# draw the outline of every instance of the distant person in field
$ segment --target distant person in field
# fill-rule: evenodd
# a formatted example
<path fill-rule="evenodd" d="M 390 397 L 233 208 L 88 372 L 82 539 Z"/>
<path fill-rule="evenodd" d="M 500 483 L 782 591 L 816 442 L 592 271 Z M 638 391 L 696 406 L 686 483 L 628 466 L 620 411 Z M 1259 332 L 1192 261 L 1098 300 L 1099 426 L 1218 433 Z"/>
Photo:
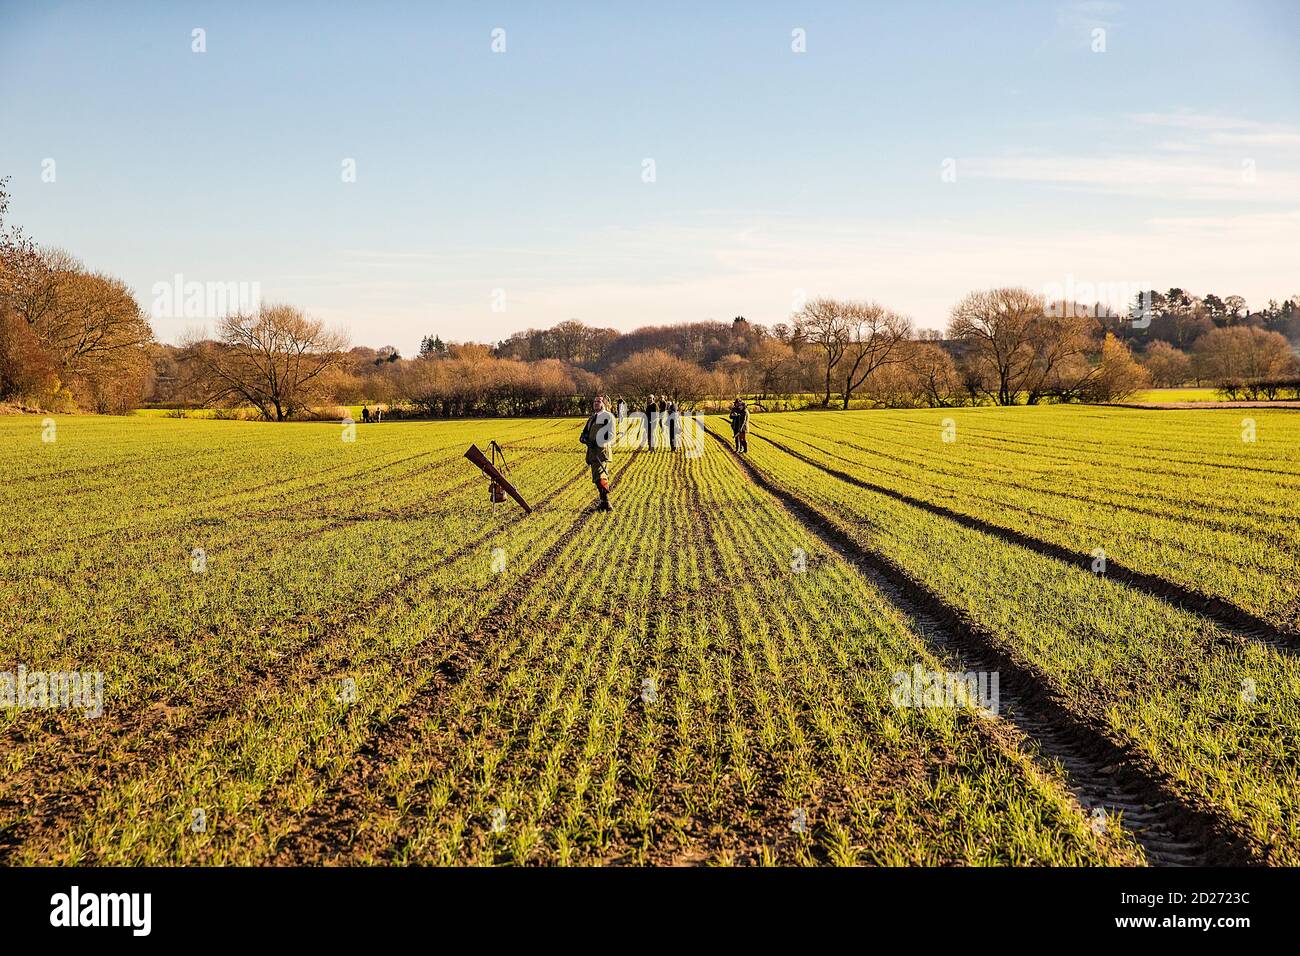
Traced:
<path fill-rule="evenodd" d="M 646 408 L 646 421 L 647 443 L 650 451 L 654 450 L 660 408 L 658 403 L 654 394 L 650 394 Z"/>
<path fill-rule="evenodd" d="M 748 453 L 747 439 L 750 414 L 745 402 L 741 398 L 737 397 L 730 410 L 730 422 L 733 432 L 736 451 L 740 453 Z"/>
<path fill-rule="evenodd" d="M 371 415 L 368 406 L 363 405 L 361 418 L 363 423 L 368 423 L 371 419 Z"/>
<path fill-rule="evenodd" d="M 679 444 L 679 413 L 678 408 L 674 400 L 670 398 L 664 402 L 664 411 L 667 428 L 670 451 L 677 451 Z"/>
<path fill-rule="evenodd" d="M 604 396 L 596 396 L 592 403 L 592 413 L 585 423 L 579 440 L 586 448 L 585 460 L 591 469 L 592 479 L 600 496 L 596 510 L 609 512 L 613 510 L 608 497 L 610 484 L 609 473 L 616 423 L 614 415 L 605 408 Z"/>

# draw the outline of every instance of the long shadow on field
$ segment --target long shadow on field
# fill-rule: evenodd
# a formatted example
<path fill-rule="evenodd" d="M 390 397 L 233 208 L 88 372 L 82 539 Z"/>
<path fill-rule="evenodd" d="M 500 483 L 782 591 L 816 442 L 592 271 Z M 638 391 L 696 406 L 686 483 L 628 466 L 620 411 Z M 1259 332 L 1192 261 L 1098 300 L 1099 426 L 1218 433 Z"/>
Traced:
<path fill-rule="evenodd" d="M 1269 645 L 1286 654 L 1300 654 L 1300 634 L 1285 631 L 1245 609 L 1224 600 L 1183 587 L 1158 576 L 1133 570 L 1107 556 L 1105 577 L 1160 599 L 1176 603 L 1213 621 L 1220 626 Z M 754 435 L 785 453 L 841 481 L 953 521 L 965 527 L 976 530 L 1071 565 L 1090 568 L 1094 560 L 1094 555 L 1080 553 L 1062 545 L 992 523 L 980 518 L 879 485 L 821 463 L 771 438 Z"/>
<path fill-rule="evenodd" d="M 850 562 L 908 618 L 913 631 L 929 641 L 939 653 L 955 659 L 961 670 L 999 673 L 1001 703 L 1009 720 L 1038 745 L 1042 754 L 1062 763 L 1069 787 L 1085 809 L 1100 807 L 1109 816 L 1122 814 L 1122 824 L 1143 847 L 1150 862 L 1160 865 L 1237 865 L 1263 862 L 1253 847 L 1235 831 L 1225 818 L 1186 803 L 1159 771 L 1149 768 L 1144 757 L 1130 745 L 1112 740 L 1105 727 L 1071 711 L 1052 689 L 1050 681 L 1033 667 L 1019 661 L 925 585 L 914 579 L 883 554 L 866 549 L 824 514 L 772 480 L 746 458 L 732 452 L 749 478 L 779 501 L 832 550 Z M 708 428 L 713 437 L 730 450 L 730 442 Z"/>

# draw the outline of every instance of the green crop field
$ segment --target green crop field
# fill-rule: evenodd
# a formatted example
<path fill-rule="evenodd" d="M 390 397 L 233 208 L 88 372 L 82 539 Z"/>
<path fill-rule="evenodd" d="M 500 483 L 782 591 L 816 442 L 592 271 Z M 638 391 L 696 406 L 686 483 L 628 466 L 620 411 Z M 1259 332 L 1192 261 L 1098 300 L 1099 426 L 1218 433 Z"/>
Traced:
<path fill-rule="evenodd" d="M 1148 403 L 1215 402 L 1222 401 L 1223 397 L 1216 388 L 1208 387 L 1187 387 L 1185 388 L 1162 388 L 1139 391 L 1125 401 L 1132 403 Z"/>
<path fill-rule="evenodd" d="M 725 419 L 713 415 L 692 454 L 615 450 L 611 514 L 597 512 L 575 420 L 277 424 L 146 417 L 0 418 L 0 674 L 100 673 L 103 706 L 0 708 L 0 862 L 11 864 L 1025 864 L 1300 863 L 1300 413 L 1280 409 L 1156 411 L 1083 406 L 755 414 L 746 457 L 731 451 Z M 494 439 L 506 449 L 511 476 L 536 510 L 489 504 L 485 478 L 461 455 Z"/>

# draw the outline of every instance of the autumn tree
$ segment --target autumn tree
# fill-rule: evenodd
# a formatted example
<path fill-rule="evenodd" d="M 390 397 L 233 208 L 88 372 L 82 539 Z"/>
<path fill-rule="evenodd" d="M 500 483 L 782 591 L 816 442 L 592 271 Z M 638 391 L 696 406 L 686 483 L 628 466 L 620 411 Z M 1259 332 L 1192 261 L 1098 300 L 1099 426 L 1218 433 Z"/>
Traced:
<path fill-rule="evenodd" d="M 0 395 L 34 395 L 43 406 L 67 396 L 88 411 L 122 413 L 138 403 L 150 371 L 150 348 L 154 340 L 148 321 L 125 282 L 110 276 L 88 271 L 76 258 L 59 250 L 42 249 L 16 229 L 4 225 L 9 199 L 0 181 L 0 321 Z"/>
<path fill-rule="evenodd" d="M 30 401 L 43 407 L 59 411 L 59 380 L 56 367 L 25 320 L 13 309 L 10 303 L 0 297 L 0 398 Z M 65 400 L 71 408 L 72 395 L 64 392 Z"/>
<path fill-rule="evenodd" d="M 652 350 L 634 354 L 605 373 L 604 378 L 614 394 L 622 395 L 630 400 L 640 400 L 651 394 L 673 397 L 680 405 L 692 403 L 708 394 L 714 382 L 714 378 L 697 365 L 662 350 Z"/>
<path fill-rule="evenodd" d="M 1100 358 L 1095 374 L 1091 375 L 1082 390 L 1081 398 L 1095 402 L 1109 402 L 1121 400 L 1150 385 L 1151 378 L 1148 370 L 1136 361 L 1128 347 L 1113 334 L 1107 333 L 1103 342 Z"/>
<path fill-rule="evenodd" d="M 54 361 L 82 407 L 102 413 L 128 411 L 139 399 L 149 368 L 148 347 L 153 343 L 153 335 L 147 319 L 126 284 L 114 277 L 73 269 L 61 271 L 54 289 L 53 306 L 32 324 L 33 330 Z"/>
<path fill-rule="evenodd" d="M 30 336 L 13 336 L 9 340 L 26 339 L 43 355 L 38 364 L 52 368 L 58 381 L 67 386 L 80 406 L 89 411 L 123 413 L 138 403 L 150 368 L 149 348 L 154 338 L 145 314 L 122 279 L 87 271 L 77 259 L 59 250 L 39 250 L 19 258 L 6 283 L 6 298 L 12 311 L 26 324 Z"/>
<path fill-rule="evenodd" d="M 1192 377 L 1191 358 L 1184 352 L 1161 339 L 1152 342 L 1142 357 L 1142 363 L 1148 370 L 1154 385 L 1158 387 L 1177 387 L 1187 382 Z"/>

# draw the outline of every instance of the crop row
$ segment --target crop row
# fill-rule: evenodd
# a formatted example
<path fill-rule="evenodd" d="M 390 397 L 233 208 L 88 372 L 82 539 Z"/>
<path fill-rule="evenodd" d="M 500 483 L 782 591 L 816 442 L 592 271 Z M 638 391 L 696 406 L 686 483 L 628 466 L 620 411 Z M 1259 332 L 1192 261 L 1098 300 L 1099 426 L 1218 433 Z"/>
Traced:
<path fill-rule="evenodd" d="M 1235 468 L 1202 466 L 1196 479 L 1172 471 L 1167 457 L 1149 452 L 1139 458 L 1126 446 L 1131 436 L 1119 425 L 1090 430 L 1092 446 L 1068 452 L 1006 447 L 987 437 L 989 415 L 973 415 L 974 425 L 954 411 L 947 433 L 941 420 L 900 422 L 894 417 L 820 416 L 817 430 L 803 429 L 800 416 L 764 416 L 762 434 L 831 468 L 868 478 L 873 484 L 1075 552 L 1086 565 L 1099 557 L 1237 607 L 1283 631 L 1300 630 L 1300 592 L 1297 570 L 1300 553 L 1300 417 L 1282 412 L 1260 426 L 1278 442 L 1290 442 L 1289 457 L 1276 459 L 1273 467 L 1260 471 L 1250 445 L 1239 442 Z M 1158 417 L 1177 414 L 1112 411 L 1107 414 Z M 1207 431 L 1225 418 L 1218 412 L 1200 426 Z M 1278 472 L 1285 464 L 1296 469 L 1294 477 Z M 1164 450 L 1183 448 L 1180 437 Z"/>
<path fill-rule="evenodd" d="M 1235 829 L 1259 859 L 1291 864 L 1300 860 L 1300 821 L 1296 800 L 1300 754 L 1300 661 L 1292 655 L 1155 595 L 1113 580 L 1086 567 L 1042 555 L 1037 550 L 967 526 L 891 495 L 845 482 L 771 444 L 751 438 L 751 460 L 772 479 L 816 508 L 869 552 L 877 554 L 975 625 L 992 641 L 1024 665 L 1075 714 L 1122 745 L 1191 806 L 1213 813 Z M 862 465 L 861 475 L 879 481 L 875 470 Z"/>
<path fill-rule="evenodd" d="M 1122 831 L 1096 834 L 1056 773 L 1029 757 L 1014 729 L 965 709 L 895 707 L 890 699 L 896 673 L 944 667 L 889 600 L 713 447 L 702 459 L 662 454 L 617 455 L 614 515 L 595 514 L 572 422 L 498 422 L 520 482 L 538 507 L 529 519 L 485 504 L 482 481 L 467 482 L 454 461 L 484 425 L 391 425 L 365 430 L 343 451 L 331 427 L 165 421 L 100 428 L 109 483 L 95 467 L 95 440 L 63 428 L 68 456 L 27 471 L 77 491 L 77 528 L 48 500 L 43 521 L 16 522 L 36 535 L 6 557 L 5 657 L 34 667 L 93 666 L 107 675 L 104 717 L 22 711 L 4 715 L 6 773 L 0 787 L 0 855 L 13 862 L 177 863 L 323 860 L 518 863 L 615 862 L 1125 863 L 1141 859 Z M 187 486 L 191 450 L 216 472 Z M 50 523 L 96 542 L 61 544 Z M 203 547 L 208 565 L 199 573 L 190 564 L 193 547 Z"/>

